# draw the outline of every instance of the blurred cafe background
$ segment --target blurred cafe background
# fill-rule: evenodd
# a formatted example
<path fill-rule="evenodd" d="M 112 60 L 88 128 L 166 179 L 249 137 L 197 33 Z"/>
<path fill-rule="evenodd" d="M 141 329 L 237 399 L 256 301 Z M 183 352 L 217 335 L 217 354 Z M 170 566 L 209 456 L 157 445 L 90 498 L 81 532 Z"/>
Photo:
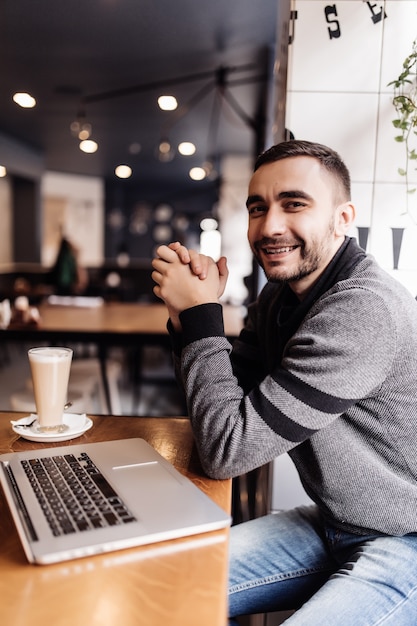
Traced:
<path fill-rule="evenodd" d="M 359 214 L 351 235 L 416 296 L 417 288 L 417 172 L 396 135 L 393 81 L 400 75 L 417 35 L 417 2 L 413 0 L 258 0 L 174 0 L 65 0 L 2 0 L 0 14 L 0 302 L 8 300 L 16 316 L 16 304 L 41 310 L 40 317 L 29 321 L 42 327 L 42 307 L 50 296 L 84 298 L 82 305 L 155 304 L 149 265 L 157 245 L 177 239 L 212 256 L 227 255 L 231 274 L 224 300 L 242 319 L 245 306 L 263 285 L 246 242 L 246 191 L 255 156 L 274 142 L 293 137 L 326 143 L 341 153 L 351 171 L 353 198 Z M 127 367 L 126 346 L 110 350 L 117 390 L 121 393 L 120 413 L 165 415 L 185 412 L 175 385 L 143 384 L 140 402 L 132 404 L 131 368 Z M 0 382 L 2 409 L 10 408 L 10 397 L 25 385 L 26 346 L 3 335 L 0 347 Z M 55 262 L 63 239 L 68 241 L 84 274 L 74 289 L 57 285 Z M 173 381 L 168 348 L 147 344 L 140 374 L 148 367 L 153 376 Z M 76 355 L 80 360 L 97 359 L 97 346 L 82 343 Z"/>
<path fill-rule="evenodd" d="M 222 253 L 242 239 L 243 253 L 229 253 L 239 276 L 230 287 L 229 300 L 243 303 L 247 293 L 241 279 L 253 271 L 246 245 L 243 195 L 255 155 L 264 148 L 272 120 L 270 110 L 273 99 L 273 67 L 275 62 L 278 18 L 288 20 L 288 7 L 281 13 L 277 0 L 263 0 L 259 7 L 249 0 L 214 1 L 199 3 L 188 0 L 151 2 L 147 0 L 93 0 L 87 3 L 73 0 L 60 4 L 45 0 L 2 2 L 0 26 L 0 68 L 2 79 L 0 109 L 0 163 L 7 171 L 0 193 L 3 229 L 0 256 L 1 265 L 12 264 L 23 273 L 52 267 L 63 234 L 79 249 L 79 260 L 89 273 L 88 292 L 128 300 L 151 300 L 150 260 L 158 243 L 179 239 L 190 246 L 199 247 L 202 233 L 205 246 L 217 256 L 224 212 L 230 212 L 234 223 L 231 234 L 223 233 Z M 24 91 L 34 98 L 32 109 L 14 102 L 13 95 Z"/>
<path fill-rule="evenodd" d="M 245 192 L 255 155 L 264 148 L 272 121 L 277 30 L 288 23 L 289 6 L 280 14 L 276 0 L 264 0 L 259 8 L 249 0 L 201 3 L 188 0 L 151 2 L 147 0 L 93 0 L 87 3 L 71 0 L 61 5 L 48 0 L 38 3 L 6 0 L 0 8 L 0 174 L 0 299 L 19 306 L 40 307 L 50 295 L 70 295 L 112 302 L 153 304 L 151 262 L 156 246 L 176 239 L 214 255 L 227 254 L 233 275 L 225 301 L 237 307 L 245 303 L 255 288 L 252 282 L 252 260 L 246 241 Z M 123 366 L 118 385 L 122 394 L 122 412 L 178 413 L 174 390 L 161 396 L 154 388 L 146 405 L 132 407 L 129 380 L 123 380 L 126 350 L 113 349 Z M 12 369 L 23 348 L 10 342 L 3 347 L 2 388 L 8 390 L 1 401 L 8 408 L 12 387 L 23 385 Z M 85 276 L 75 287 L 56 265 L 63 244 L 75 252 L 75 261 Z M 147 345 L 147 363 L 165 372 L 171 368 L 165 348 Z"/>

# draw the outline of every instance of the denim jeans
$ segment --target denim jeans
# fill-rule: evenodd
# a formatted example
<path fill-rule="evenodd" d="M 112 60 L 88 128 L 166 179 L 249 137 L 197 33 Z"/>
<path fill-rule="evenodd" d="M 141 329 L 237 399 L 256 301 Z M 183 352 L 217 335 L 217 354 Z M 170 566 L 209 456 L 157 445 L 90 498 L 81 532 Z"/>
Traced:
<path fill-rule="evenodd" d="M 298 609 L 284 623 L 294 626 L 417 626 L 417 533 L 399 537 L 380 535 L 361 536 L 344 532 L 324 522 L 316 507 L 312 506 L 270 515 L 234 526 L 231 530 L 230 563 L 229 614 L 231 618 L 239 615 L 293 609 Z M 231 619 L 230 626 L 237 623 Z"/>

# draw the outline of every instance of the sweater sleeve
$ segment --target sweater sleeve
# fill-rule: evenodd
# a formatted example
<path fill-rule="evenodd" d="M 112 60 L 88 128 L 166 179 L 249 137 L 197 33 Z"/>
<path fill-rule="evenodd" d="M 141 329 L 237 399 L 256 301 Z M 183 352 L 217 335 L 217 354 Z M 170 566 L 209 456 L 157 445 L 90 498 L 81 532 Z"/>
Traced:
<path fill-rule="evenodd" d="M 386 375 L 395 347 L 394 323 L 380 298 L 372 293 L 361 289 L 330 292 L 316 302 L 286 347 L 284 358 L 259 380 L 256 374 L 252 377 L 253 385 L 241 384 L 242 373 L 232 366 L 231 346 L 224 336 L 220 305 L 204 305 L 187 310 L 180 316 L 183 330 L 183 343 L 180 374 L 187 398 L 190 417 L 202 465 L 208 474 L 217 478 L 236 476 L 268 462 L 277 456 L 293 448 L 330 424 L 359 400 L 376 392 Z M 254 344 L 254 330 L 249 322 L 238 341 L 239 362 L 246 363 L 246 369 L 259 365 L 259 351 Z M 378 317 L 378 323 L 369 327 L 369 320 Z"/>

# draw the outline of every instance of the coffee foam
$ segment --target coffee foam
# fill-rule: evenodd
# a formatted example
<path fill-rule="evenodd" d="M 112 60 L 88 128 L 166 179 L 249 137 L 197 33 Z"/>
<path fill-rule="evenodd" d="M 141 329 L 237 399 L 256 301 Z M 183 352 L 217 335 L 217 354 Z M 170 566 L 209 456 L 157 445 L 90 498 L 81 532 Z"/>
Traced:
<path fill-rule="evenodd" d="M 48 362 L 55 361 L 67 358 L 72 354 L 65 350 L 58 348 L 46 348 L 39 351 L 30 351 L 29 358 L 34 361 L 43 362 Z"/>

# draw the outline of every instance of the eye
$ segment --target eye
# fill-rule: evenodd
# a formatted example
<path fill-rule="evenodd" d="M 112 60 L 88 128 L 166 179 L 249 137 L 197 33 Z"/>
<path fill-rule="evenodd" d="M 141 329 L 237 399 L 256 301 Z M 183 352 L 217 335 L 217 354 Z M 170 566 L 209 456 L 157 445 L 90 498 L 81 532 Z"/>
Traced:
<path fill-rule="evenodd" d="M 248 210 L 249 216 L 254 217 L 256 217 L 263 214 L 267 211 L 267 207 L 265 206 L 259 205 L 255 205 L 248 208 Z"/>
<path fill-rule="evenodd" d="M 293 200 L 286 203 L 285 204 L 285 209 L 289 211 L 297 211 L 301 210 L 307 206 L 305 202 L 304 202 Z"/>

